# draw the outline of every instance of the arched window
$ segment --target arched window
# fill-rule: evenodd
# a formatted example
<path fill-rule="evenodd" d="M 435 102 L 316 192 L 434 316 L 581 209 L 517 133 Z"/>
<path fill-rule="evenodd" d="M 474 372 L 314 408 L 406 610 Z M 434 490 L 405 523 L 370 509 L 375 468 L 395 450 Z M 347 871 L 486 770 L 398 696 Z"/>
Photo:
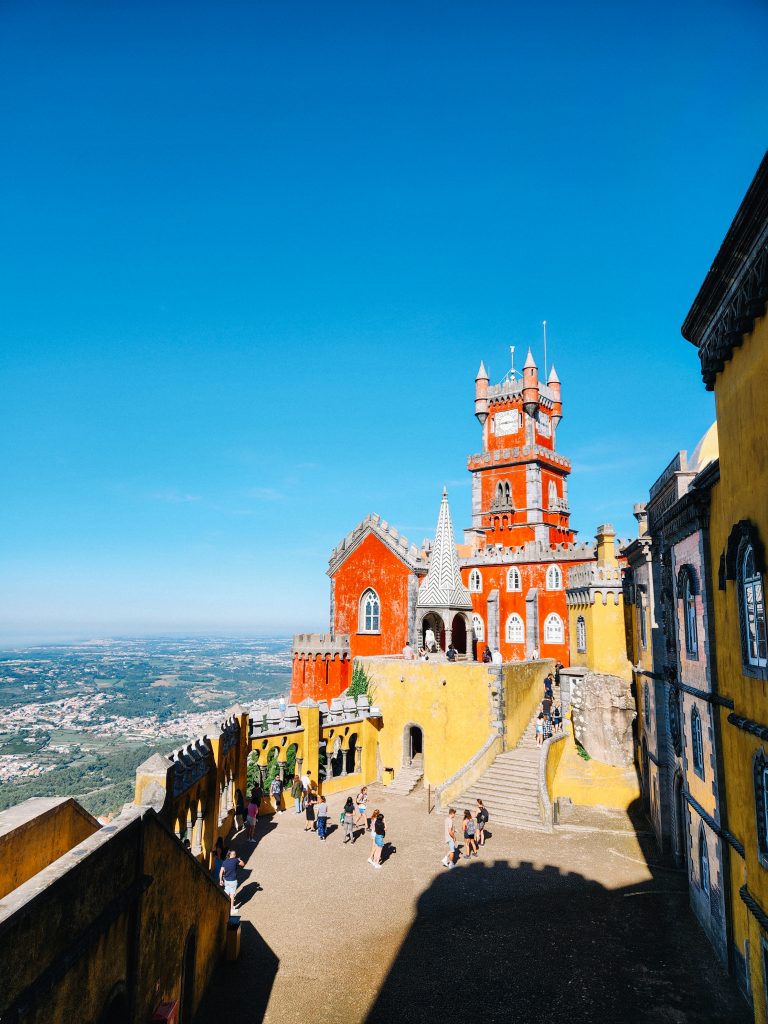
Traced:
<path fill-rule="evenodd" d="M 558 495 L 556 485 L 553 480 L 549 482 L 548 490 L 549 508 L 551 509 L 555 507 L 556 505 Z"/>
<path fill-rule="evenodd" d="M 709 896 L 710 892 L 710 877 L 708 851 L 705 831 L 703 824 L 700 824 L 699 835 L 699 866 L 700 888 L 705 895 Z"/>
<path fill-rule="evenodd" d="M 503 483 L 499 482 L 496 489 L 496 500 L 499 505 L 503 504 L 504 500 L 504 492 Z"/>
<path fill-rule="evenodd" d="M 523 643 L 525 638 L 525 629 L 523 620 L 519 614 L 513 613 L 508 616 L 506 623 L 506 641 L 509 643 Z"/>
<path fill-rule="evenodd" d="M 373 589 L 368 588 L 363 594 L 360 600 L 359 613 L 359 632 L 374 633 L 380 632 L 380 604 L 378 596 Z"/>
<path fill-rule="evenodd" d="M 484 624 L 480 614 L 474 614 L 472 617 L 472 625 L 476 640 L 479 642 L 484 642 Z"/>
<path fill-rule="evenodd" d="M 747 666 L 763 668 L 768 664 L 768 644 L 766 638 L 766 622 L 762 575 L 756 567 L 754 548 L 750 542 L 744 544 L 739 563 L 739 605 L 742 639 L 743 660 Z"/>
<path fill-rule="evenodd" d="M 504 485 L 504 496 L 505 504 L 511 505 L 511 487 L 509 482 L 505 480 Z"/>
<path fill-rule="evenodd" d="M 692 758 L 694 771 L 700 778 L 704 779 L 704 760 L 702 730 L 701 718 L 698 709 L 694 706 L 691 716 L 692 746 Z"/>
<path fill-rule="evenodd" d="M 578 616 L 576 625 L 577 643 L 577 649 L 578 653 L 585 653 L 587 648 L 586 647 L 587 642 L 586 637 L 586 626 L 584 616 Z"/>
<path fill-rule="evenodd" d="M 546 578 L 546 590 L 560 590 L 562 587 L 562 573 L 560 569 L 557 565 L 552 565 L 547 569 Z"/>
<path fill-rule="evenodd" d="M 644 704 L 644 715 L 646 728 L 650 730 L 650 718 L 651 714 L 650 709 L 650 683 L 645 683 L 643 688 Z"/>
<path fill-rule="evenodd" d="M 550 644 L 558 644 L 563 642 L 564 636 L 563 622 L 559 615 L 552 613 L 546 617 L 544 625 L 544 642 Z"/>
<path fill-rule="evenodd" d="M 698 659 L 698 639 L 696 615 L 696 595 L 698 591 L 697 581 L 693 567 L 685 565 L 681 568 L 678 578 L 678 594 L 683 606 L 683 621 L 686 657 L 690 659 Z"/>
<path fill-rule="evenodd" d="M 639 634 L 640 644 L 643 649 L 647 649 L 647 631 L 646 610 L 645 589 L 645 585 L 638 585 L 636 592 L 636 600 L 637 616 L 639 627 Z"/>
<path fill-rule="evenodd" d="M 506 583 L 508 592 L 520 592 L 522 589 L 520 570 L 514 566 L 508 570 Z"/>
<path fill-rule="evenodd" d="M 482 578 L 479 569 L 475 568 L 470 572 L 469 579 L 469 590 L 472 592 L 478 593 L 482 592 Z"/>

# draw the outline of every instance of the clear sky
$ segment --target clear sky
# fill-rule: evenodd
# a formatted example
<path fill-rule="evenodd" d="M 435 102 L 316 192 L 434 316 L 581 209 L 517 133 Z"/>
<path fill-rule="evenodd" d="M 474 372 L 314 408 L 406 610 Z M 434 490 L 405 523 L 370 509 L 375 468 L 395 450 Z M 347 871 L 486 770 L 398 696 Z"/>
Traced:
<path fill-rule="evenodd" d="M 712 398 L 702 387 L 695 350 L 680 337 L 680 326 L 767 145 L 768 82 L 764 61 L 768 8 L 755 0 L 635 4 L 391 3 L 6 3 L 0 5 L 0 474 L 0 638 L 168 631 L 261 632 L 324 628 L 328 613 L 327 558 L 332 547 L 370 511 L 378 512 L 418 543 L 433 531 L 444 482 L 458 530 L 469 523 L 467 455 L 480 449 L 480 430 L 473 416 L 473 380 L 482 357 L 494 383 L 507 370 L 510 344 L 542 361 L 541 320 L 548 321 L 549 349 L 563 384 L 564 414 L 557 445 L 573 462 L 570 493 L 574 524 L 586 539 L 606 519 L 626 537 L 635 525 L 630 512 L 679 447 L 691 450 L 714 416 Z"/>

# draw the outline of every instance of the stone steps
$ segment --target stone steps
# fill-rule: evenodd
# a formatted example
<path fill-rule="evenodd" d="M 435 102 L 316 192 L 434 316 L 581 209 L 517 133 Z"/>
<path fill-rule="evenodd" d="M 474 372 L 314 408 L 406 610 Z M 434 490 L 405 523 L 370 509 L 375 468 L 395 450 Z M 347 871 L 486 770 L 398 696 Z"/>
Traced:
<path fill-rule="evenodd" d="M 517 747 L 498 756 L 484 774 L 455 801 L 456 809 L 462 811 L 467 808 L 475 812 L 477 798 L 482 799 L 490 814 L 489 827 L 491 831 L 494 825 L 538 831 L 546 831 L 539 811 L 539 777 L 540 749 L 535 742 L 535 717 L 527 727 Z"/>
<path fill-rule="evenodd" d="M 387 792 L 391 794 L 407 795 L 411 793 L 421 780 L 423 776 L 423 772 L 421 767 L 417 766 L 413 768 L 403 768 L 396 770 L 394 781 L 387 788 Z"/>

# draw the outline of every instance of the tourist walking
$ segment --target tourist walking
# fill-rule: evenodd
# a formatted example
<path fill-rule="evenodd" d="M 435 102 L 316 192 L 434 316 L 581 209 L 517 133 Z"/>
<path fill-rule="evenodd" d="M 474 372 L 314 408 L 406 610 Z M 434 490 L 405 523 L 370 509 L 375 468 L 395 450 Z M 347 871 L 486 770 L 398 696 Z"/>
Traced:
<path fill-rule="evenodd" d="M 276 812 L 282 813 L 282 792 L 283 786 L 279 775 L 276 775 L 271 784 L 270 789 L 270 794 L 273 800 Z"/>
<path fill-rule="evenodd" d="M 470 810 L 465 809 L 463 817 L 463 835 L 466 845 L 465 856 L 470 857 L 473 855 L 478 856 L 478 850 L 475 838 L 476 825 L 474 819 Z"/>
<path fill-rule="evenodd" d="M 302 810 L 304 789 L 300 778 L 298 775 L 294 775 L 290 792 L 291 796 L 295 801 L 296 814 L 300 814 Z"/>
<path fill-rule="evenodd" d="M 237 890 L 237 868 L 245 866 L 243 861 L 238 857 L 234 849 L 230 849 L 220 868 L 219 880 L 230 900 L 231 905 L 231 909 L 234 913 L 235 905 L 235 898 Z"/>
<path fill-rule="evenodd" d="M 357 810 L 359 815 L 357 824 L 364 824 L 368 831 L 370 828 L 370 819 L 366 819 L 366 811 L 368 796 L 367 786 L 363 786 L 357 795 L 356 800 Z"/>
<path fill-rule="evenodd" d="M 544 734 L 544 713 L 540 710 L 536 718 L 535 728 L 536 732 L 536 742 L 537 746 L 541 746 L 543 744 Z"/>
<path fill-rule="evenodd" d="M 236 791 L 236 795 L 235 816 L 237 829 L 240 830 L 245 826 L 246 813 L 245 809 L 244 796 L 239 787 Z"/>
<path fill-rule="evenodd" d="M 554 681 L 553 677 L 550 673 L 545 679 L 544 684 L 544 693 L 546 698 L 553 699 L 553 691 Z"/>
<path fill-rule="evenodd" d="M 314 830 L 316 826 L 315 807 L 315 796 L 311 788 L 307 792 L 304 799 L 306 821 L 305 832 Z"/>
<path fill-rule="evenodd" d="M 220 835 L 216 841 L 213 852 L 214 861 L 213 870 L 213 878 L 218 882 L 220 873 L 220 869 L 227 852 L 225 848 L 223 839 Z"/>
<path fill-rule="evenodd" d="M 315 808 L 315 812 L 317 824 L 317 832 L 321 841 L 325 841 L 327 833 L 327 821 L 329 812 L 326 798 L 321 795 Z"/>
<path fill-rule="evenodd" d="M 259 803 L 256 799 L 256 792 L 255 789 L 252 793 L 247 809 L 247 838 L 249 842 L 255 842 L 255 833 L 259 810 Z"/>
<path fill-rule="evenodd" d="M 558 704 L 555 704 L 552 713 L 552 719 L 554 731 L 559 734 L 562 730 L 562 715 L 561 710 Z"/>
<path fill-rule="evenodd" d="M 478 798 L 476 802 L 477 806 L 476 820 L 477 824 L 476 836 L 478 846 L 482 847 L 485 843 L 485 828 L 489 819 L 489 812 L 485 807 L 482 799 Z"/>
<path fill-rule="evenodd" d="M 355 805 L 351 796 L 348 796 L 340 816 L 344 829 L 344 838 L 343 842 L 346 843 L 351 840 L 351 845 L 354 845 L 355 839 Z"/>
<path fill-rule="evenodd" d="M 311 771 L 308 770 L 305 774 L 301 776 L 301 781 L 303 789 L 303 795 L 304 803 L 306 803 L 306 799 L 307 795 L 311 789 Z"/>
<path fill-rule="evenodd" d="M 375 868 L 381 868 L 380 860 L 386 832 L 383 814 L 377 809 L 372 814 L 371 819 L 372 841 L 371 855 L 368 862 L 372 864 Z"/>
<path fill-rule="evenodd" d="M 456 835 L 454 821 L 456 812 L 454 808 L 450 808 L 446 817 L 444 834 L 446 843 L 448 848 L 446 856 L 442 860 L 443 865 L 451 869 L 455 866 L 457 850 L 456 843 Z"/>

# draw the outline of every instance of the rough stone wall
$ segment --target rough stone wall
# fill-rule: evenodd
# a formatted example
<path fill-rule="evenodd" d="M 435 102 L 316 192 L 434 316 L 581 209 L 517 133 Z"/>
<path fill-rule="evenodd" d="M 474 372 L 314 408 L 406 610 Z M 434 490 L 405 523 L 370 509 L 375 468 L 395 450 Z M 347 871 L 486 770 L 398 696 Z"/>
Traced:
<path fill-rule="evenodd" d="M 633 763 L 634 753 L 632 724 L 636 715 L 635 701 L 631 691 L 631 683 L 616 676 L 590 672 L 580 677 L 574 677 L 571 682 L 571 703 L 575 738 L 595 760 L 623 768 Z"/>

